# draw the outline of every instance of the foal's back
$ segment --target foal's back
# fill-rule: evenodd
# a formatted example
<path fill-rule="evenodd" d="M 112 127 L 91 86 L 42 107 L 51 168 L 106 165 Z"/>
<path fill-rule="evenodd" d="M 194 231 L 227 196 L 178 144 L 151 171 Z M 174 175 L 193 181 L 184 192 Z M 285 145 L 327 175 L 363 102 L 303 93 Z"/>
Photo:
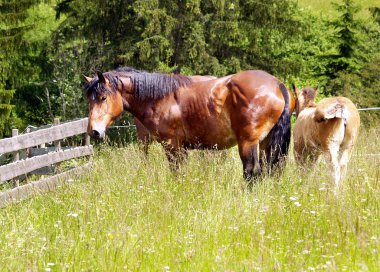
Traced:
<path fill-rule="evenodd" d="M 344 147 L 352 146 L 356 141 L 360 124 L 360 117 L 357 109 L 353 103 L 348 99 L 344 97 L 334 97 L 321 100 L 316 106 L 306 108 L 302 111 L 300 113 L 294 128 L 294 133 L 295 149 L 303 149 L 318 148 L 322 151 L 326 150 L 330 145 L 335 144 Z M 295 150 L 299 153 L 303 150 Z"/>
<path fill-rule="evenodd" d="M 355 105 L 348 98 L 342 97 L 334 97 L 330 98 L 326 98 L 320 101 L 317 106 L 315 111 L 314 120 L 321 125 L 322 130 L 324 125 L 328 125 L 330 121 L 337 120 L 341 120 L 343 122 L 344 130 L 343 141 L 342 139 L 341 145 L 345 146 L 349 145 L 353 145 L 357 138 L 360 124 L 360 118 L 359 113 Z"/>

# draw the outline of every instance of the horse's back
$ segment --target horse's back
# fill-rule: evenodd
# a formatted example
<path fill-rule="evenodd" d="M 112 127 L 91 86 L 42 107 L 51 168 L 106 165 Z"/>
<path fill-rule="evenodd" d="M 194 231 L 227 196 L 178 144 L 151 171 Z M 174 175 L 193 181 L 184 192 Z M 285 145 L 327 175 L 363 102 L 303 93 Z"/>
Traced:
<path fill-rule="evenodd" d="M 236 74 L 220 78 L 203 81 L 194 82 L 177 94 L 178 101 L 182 112 L 183 126 L 189 142 L 199 141 L 204 142 L 207 147 L 213 142 L 222 148 L 229 147 L 236 144 L 236 139 L 242 136 L 248 138 L 256 138 L 261 141 L 270 131 L 278 120 L 284 109 L 285 101 L 282 93 L 279 87 L 280 81 L 271 75 L 263 71 L 258 70 L 242 71 Z"/>
<path fill-rule="evenodd" d="M 236 144 L 236 139 L 231 127 L 228 106 L 226 105 L 229 94 L 228 90 L 226 86 L 226 82 L 231 76 L 217 78 L 206 80 L 196 81 L 176 93 L 176 99 L 181 113 L 182 127 L 185 137 L 184 141 L 186 147 L 203 148 L 215 148 L 222 149 L 231 147 Z"/>
<path fill-rule="evenodd" d="M 242 103 L 258 106 L 254 110 L 251 106 L 248 110 L 257 112 L 257 109 L 265 110 L 265 114 L 268 114 L 265 119 L 273 117 L 277 120 L 283 111 L 285 104 L 285 99 L 280 88 L 281 81 L 267 72 L 260 70 L 249 70 L 247 71 L 243 71 L 233 76 L 228 82 L 228 86 L 234 96 L 234 102 L 240 98 Z"/>
<path fill-rule="evenodd" d="M 279 89 L 280 80 L 268 73 L 264 71 L 260 70 L 246 70 L 248 71 L 243 71 L 236 74 L 231 77 L 230 82 L 232 84 L 239 87 L 246 95 L 254 95 L 257 91 L 264 92 L 268 92 L 266 93 L 275 92 Z M 277 93 L 281 95 L 281 92 L 277 92 Z"/>

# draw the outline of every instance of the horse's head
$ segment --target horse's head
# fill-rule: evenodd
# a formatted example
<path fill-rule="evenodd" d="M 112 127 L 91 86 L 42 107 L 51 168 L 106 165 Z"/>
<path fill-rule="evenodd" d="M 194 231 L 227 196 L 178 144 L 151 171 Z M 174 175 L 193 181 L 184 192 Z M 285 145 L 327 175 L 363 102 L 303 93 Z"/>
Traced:
<path fill-rule="evenodd" d="M 315 105 L 315 99 L 318 93 L 317 88 L 307 87 L 303 88 L 305 89 L 299 90 L 293 83 L 293 88 L 296 98 L 295 104 L 296 114 L 297 117 L 302 110 L 307 107 L 314 107 Z"/>
<path fill-rule="evenodd" d="M 123 111 L 123 99 L 120 90 L 120 85 L 124 83 L 117 78 L 114 78 L 100 72 L 97 72 L 97 77 L 92 78 L 86 77 L 85 78 L 87 82 L 85 89 L 87 98 L 89 103 L 89 107 L 88 126 L 87 131 L 90 136 L 100 139 L 104 138 L 106 128 L 110 126 L 115 119 L 120 116 Z"/>

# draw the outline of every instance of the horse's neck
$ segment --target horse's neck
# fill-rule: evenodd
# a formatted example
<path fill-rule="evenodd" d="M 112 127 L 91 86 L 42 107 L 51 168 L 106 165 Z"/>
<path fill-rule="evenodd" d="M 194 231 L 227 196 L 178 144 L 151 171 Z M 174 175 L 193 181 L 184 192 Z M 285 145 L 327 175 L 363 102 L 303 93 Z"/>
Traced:
<path fill-rule="evenodd" d="M 312 119 L 314 115 L 316 108 L 314 107 L 305 107 L 304 109 L 300 111 L 299 116 L 298 118 L 305 119 L 311 118 Z"/>
<path fill-rule="evenodd" d="M 173 104 L 172 93 L 162 98 L 152 100 L 148 99 L 144 100 L 140 100 L 136 98 L 131 99 L 128 103 L 128 107 L 124 109 L 129 112 L 137 118 L 143 123 L 147 122 L 151 122 L 153 120 L 158 119 L 155 117 L 162 115 L 162 112 L 166 112 L 169 107 Z M 143 124 L 146 125 L 148 124 Z"/>
<path fill-rule="evenodd" d="M 318 130 L 318 123 L 314 121 L 314 116 L 316 108 L 314 107 L 308 107 L 304 109 L 303 109 L 298 116 L 297 119 L 299 119 L 299 122 L 303 124 L 303 126 L 307 127 L 310 132 L 316 132 L 314 131 Z"/>
<path fill-rule="evenodd" d="M 129 112 L 136 117 L 141 120 L 143 119 L 141 118 L 151 112 L 154 107 L 153 103 L 144 101 L 141 101 L 137 99 L 133 99 L 133 100 L 129 102 L 129 108 L 128 106 L 125 110 Z"/>

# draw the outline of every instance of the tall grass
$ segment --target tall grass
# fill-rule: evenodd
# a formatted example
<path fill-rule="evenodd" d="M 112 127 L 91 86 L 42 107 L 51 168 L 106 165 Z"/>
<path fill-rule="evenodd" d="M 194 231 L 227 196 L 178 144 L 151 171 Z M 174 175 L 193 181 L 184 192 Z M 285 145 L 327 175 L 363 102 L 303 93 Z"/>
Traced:
<path fill-rule="evenodd" d="M 347 178 L 339 195 L 334 197 L 333 184 L 328 178 L 324 164 L 305 173 L 299 172 L 291 157 L 282 175 L 266 178 L 253 186 L 252 190 L 247 190 L 242 177 L 242 167 L 236 148 L 225 152 L 191 152 L 188 160 L 176 174 L 171 172 L 161 147 L 157 144 L 152 146 L 147 159 L 136 145 L 130 145 L 120 149 L 103 146 L 96 153 L 92 171 L 75 182 L 56 191 L 0 210 L 0 271 L 165 271 L 312 271 L 316 270 L 339 271 L 377 271 L 380 267 L 380 237 L 379 206 L 380 202 L 379 165 L 380 157 L 365 155 L 379 153 L 379 130 L 361 131 L 360 141 L 350 164 Z"/>

